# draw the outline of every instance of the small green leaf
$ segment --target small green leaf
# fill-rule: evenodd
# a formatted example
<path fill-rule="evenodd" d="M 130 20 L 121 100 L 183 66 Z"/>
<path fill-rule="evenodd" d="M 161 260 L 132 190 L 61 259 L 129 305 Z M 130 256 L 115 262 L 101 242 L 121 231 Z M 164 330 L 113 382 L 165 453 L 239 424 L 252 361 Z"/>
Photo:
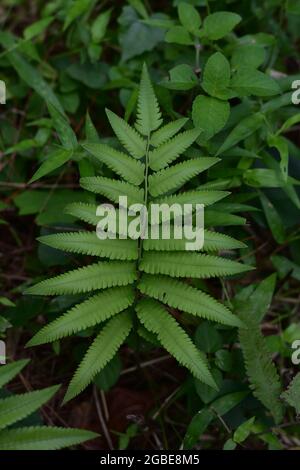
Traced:
<path fill-rule="evenodd" d="M 48 17 L 44 18 L 33 23 L 29 26 L 25 28 L 23 35 L 25 40 L 30 40 L 36 36 L 37 36 L 44 32 L 54 19 L 53 15 Z"/>
<path fill-rule="evenodd" d="M 243 442 L 248 438 L 251 433 L 253 429 L 253 425 L 255 421 L 255 417 L 251 417 L 251 418 L 244 422 L 238 427 L 234 433 L 233 438 L 234 442 L 239 444 Z"/>
<path fill-rule="evenodd" d="M 109 23 L 111 15 L 111 10 L 107 10 L 106 12 L 100 13 L 94 21 L 91 27 L 91 33 L 93 41 L 93 42 L 97 44 L 101 42 L 101 41 L 104 37 L 106 33 L 107 27 Z"/>
<path fill-rule="evenodd" d="M 225 56 L 219 52 L 215 52 L 208 60 L 204 69 L 202 87 L 207 93 L 214 97 L 222 99 L 227 99 L 230 95 L 227 89 L 230 81 L 230 65 Z"/>
<path fill-rule="evenodd" d="M 201 30 L 201 34 L 211 40 L 218 40 L 222 38 L 232 31 L 237 24 L 241 21 L 241 17 L 237 14 L 230 12 L 224 11 L 220 11 L 209 15 L 205 18 L 203 25 L 203 29 Z"/>
<path fill-rule="evenodd" d="M 28 185 L 48 174 L 61 166 L 71 158 L 73 151 L 66 149 L 60 148 L 47 156 L 47 158 L 38 169 L 34 174 L 28 183 Z"/>
<path fill-rule="evenodd" d="M 178 13 L 179 19 L 184 28 L 185 28 L 190 32 L 192 33 L 196 31 L 200 28 L 201 22 L 201 18 L 198 12 L 194 6 L 188 3 L 184 2 L 180 2 L 178 6 Z"/>
<path fill-rule="evenodd" d="M 168 31 L 165 36 L 165 41 L 169 43 L 173 43 L 183 45 L 193 45 L 193 41 L 190 35 L 186 29 L 182 26 L 172 26 Z"/>

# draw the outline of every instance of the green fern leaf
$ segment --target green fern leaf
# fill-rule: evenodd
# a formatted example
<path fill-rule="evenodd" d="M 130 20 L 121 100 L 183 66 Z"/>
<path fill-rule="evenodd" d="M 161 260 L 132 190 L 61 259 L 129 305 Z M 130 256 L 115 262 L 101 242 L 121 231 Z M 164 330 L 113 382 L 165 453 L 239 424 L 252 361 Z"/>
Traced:
<path fill-rule="evenodd" d="M 38 238 L 38 241 L 56 249 L 63 250 L 68 252 L 84 254 L 92 256 L 106 257 L 113 260 L 135 260 L 138 256 L 138 243 L 136 240 L 126 239 L 107 239 L 103 240 L 98 238 L 96 232 L 72 232 L 70 233 L 62 233 L 43 236 Z"/>
<path fill-rule="evenodd" d="M 58 295 L 82 293 L 88 292 L 99 289 L 116 286 L 124 286 L 135 281 L 137 276 L 136 275 L 135 264 L 130 262 L 124 262 L 110 261 L 108 262 L 100 262 L 68 272 L 41 282 L 27 289 L 26 293 L 33 295 Z"/>
<path fill-rule="evenodd" d="M 212 277 L 232 275 L 247 271 L 252 268 L 248 266 L 231 260 L 209 255 L 187 252 L 189 253 L 164 253 L 148 252 L 144 254 L 139 266 L 142 271 L 151 274 L 163 274 L 175 277 L 208 278 Z"/>
<path fill-rule="evenodd" d="M 161 301 L 169 306 L 197 316 L 231 326 L 243 326 L 239 318 L 231 313 L 229 309 L 205 293 L 185 283 L 163 276 L 159 276 L 143 275 L 138 285 L 139 289 L 142 293 Z"/>
<path fill-rule="evenodd" d="M 100 161 L 105 164 L 111 169 L 125 180 L 130 183 L 137 186 L 141 184 L 144 179 L 144 165 L 138 161 L 129 156 L 124 153 L 112 148 L 107 145 L 96 143 L 83 143 L 82 147 L 89 152 Z"/>
<path fill-rule="evenodd" d="M 34 346 L 45 343 L 51 342 L 83 330 L 87 328 L 98 324 L 119 313 L 132 305 L 135 299 L 134 292 L 132 287 L 117 287 L 108 289 L 100 293 L 77 305 L 68 311 L 63 315 L 42 329 L 28 342 L 27 346 Z"/>
<path fill-rule="evenodd" d="M 164 143 L 159 147 L 149 152 L 149 160 L 150 168 L 155 171 L 161 170 L 167 166 L 172 162 L 178 158 L 188 147 L 190 147 L 200 134 L 201 130 L 197 129 L 193 129 L 181 133 L 176 136 L 172 139 Z"/>
<path fill-rule="evenodd" d="M 95 204 L 83 203 L 79 202 L 77 203 L 72 203 L 67 205 L 64 210 L 65 213 L 71 215 L 76 218 L 85 222 L 93 225 L 97 225 L 100 219 L 99 218 L 96 214 L 97 209 L 97 205 Z"/>
<path fill-rule="evenodd" d="M 177 194 L 155 199 L 155 204 L 160 204 L 164 203 L 170 205 L 175 203 L 180 204 L 203 204 L 204 206 L 208 206 L 226 197 L 230 193 L 223 191 L 211 191 L 194 190 L 192 191 L 187 191 Z"/>
<path fill-rule="evenodd" d="M 289 385 L 287 390 L 281 394 L 281 398 L 282 398 L 291 406 L 295 408 L 297 414 L 299 415 L 300 413 L 300 373 L 298 373 L 293 379 Z"/>
<path fill-rule="evenodd" d="M 152 146 L 157 147 L 158 147 L 170 139 L 176 134 L 177 134 L 182 127 L 188 122 L 188 118 L 181 118 L 177 120 L 169 123 L 165 125 L 161 128 L 154 132 L 151 136 L 150 142 Z"/>
<path fill-rule="evenodd" d="M 135 158 L 140 159 L 145 155 L 146 151 L 146 141 L 139 135 L 137 131 L 133 128 L 124 120 L 111 111 L 106 109 L 106 113 L 110 123 L 113 129 L 119 140 L 126 150 Z"/>
<path fill-rule="evenodd" d="M 160 342 L 167 351 L 178 360 L 178 362 L 189 369 L 194 376 L 206 384 L 217 389 L 214 379 L 209 371 L 207 362 L 204 354 L 197 349 L 188 336 L 171 315 L 155 300 L 145 299 L 137 304 L 136 308 L 139 319 L 149 331 L 156 333 Z"/>
<path fill-rule="evenodd" d="M 162 123 L 161 114 L 156 96 L 155 95 L 152 84 L 149 77 L 146 65 L 144 64 L 143 66 L 139 90 L 137 109 L 137 121 L 135 126 L 140 133 L 146 136 L 150 136 L 150 133 L 159 127 Z"/>
<path fill-rule="evenodd" d="M 46 402 L 56 393 L 60 386 L 53 386 L 42 390 L 40 390 L 26 393 L 13 396 L 0 400 L 0 430 L 1 430 L 23 419 L 28 416 L 36 410 L 42 405 Z"/>
<path fill-rule="evenodd" d="M 4 385 L 5 385 L 12 379 L 28 364 L 29 360 L 28 359 L 24 359 L 11 363 L 12 364 L 2 365 L 0 368 L 0 388 Z"/>
<path fill-rule="evenodd" d="M 75 429 L 41 426 L 39 427 L 27 427 L 16 429 L 11 429 L 0 432 L 0 450 L 57 450 L 79 444 L 97 437 L 98 434 L 80 429 Z"/>
<path fill-rule="evenodd" d="M 218 162 L 218 159 L 211 157 L 205 157 L 207 158 L 202 158 L 191 160 L 177 164 L 169 168 L 159 171 L 159 172 L 149 176 L 149 191 L 152 196 L 157 197 L 171 190 L 179 188 L 189 180 Z"/>
<path fill-rule="evenodd" d="M 115 203 L 119 203 L 119 196 L 127 196 L 128 200 L 128 205 L 139 203 L 143 203 L 144 199 L 144 190 L 136 187 L 128 183 L 122 181 L 116 180 L 110 178 L 97 176 L 98 177 L 85 177 L 80 179 L 80 183 L 83 188 L 87 190 L 104 196 L 109 199 Z"/>
<path fill-rule="evenodd" d="M 204 231 L 204 245 L 202 249 L 204 251 L 211 252 L 209 251 L 228 250 L 244 248 L 247 246 L 245 244 L 227 235 L 221 233 L 205 230 Z M 147 251 L 153 250 L 156 251 L 185 251 L 185 244 L 190 240 L 184 239 L 150 239 L 145 240 L 143 244 L 143 249 Z"/>
<path fill-rule="evenodd" d="M 265 339 L 260 330 L 260 326 L 259 322 L 268 308 L 275 285 L 275 280 L 272 275 L 259 284 L 258 287 L 245 295 L 243 289 L 234 300 L 235 309 L 247 328 L 239 329 L 239 339 L 245 362 L 247 374 L 249 378 L 250 386 L 253 391 L 253 395 L 259 399 L 272 414 L 277 424 L 282 421 L 283 413 L 283 408 L 280 400 L 281 386 L 280 379 L 267 346 Z"/>
<path fill-rule="evenodd" d="M 110 319 L 96 338 L 88 350 L 76 372 L 69 386 L 68 390 L 64 399 L 64 403 L 72 399 L 88 386 L 98 372 L 100 372 L 113 357 L 128 335 L 132 327 L 132 322 L 130 316 L 126 311 Z"/>
<path fill-rule="evenodd" d="M 247 372 L 254 395 L 263 403 L 266 408 L 270 410 L 273 415 L 276 422 L 278 423 L 282 421 L 283 411 L 279 398 L 281 391 L 281 386 L 277 372 L 264 338 L 261 333 L 259 327 L 252 328 L 239 330 L 239 339 L 243 353 Z"/>

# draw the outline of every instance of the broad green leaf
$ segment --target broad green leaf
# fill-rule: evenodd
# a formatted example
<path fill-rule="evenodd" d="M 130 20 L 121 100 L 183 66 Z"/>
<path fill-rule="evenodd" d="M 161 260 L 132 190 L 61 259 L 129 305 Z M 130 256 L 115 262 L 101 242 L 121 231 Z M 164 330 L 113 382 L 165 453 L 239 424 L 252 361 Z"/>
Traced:
<path fill-rule="evenodd" d="M 198 81 L 196 76 L 192 68 L 188 65 L 184 64 L 180 64 L 171 69 L 169 73 L 170 78 L 166 80 L 160 82 L 160 84 L 166 88 L 174 90 L 189 90 L 193 88 L 197 85 Z"/>
<path fill-rule="evenodd" d="M 200 28 L 201 22 L 201 18 L 198 12 L 194 6 L 188 3 L 184 2 L 180 2 L 178 6 L 178 13 L 179 19 L 184 28 L 186 28 L 188 31 L 192 33 L 196 31 Z"/>
<path fill-rule="evenodd" d="M 241 20 L 241 17 L 237 14 L 230 12 L 224 11 L 221 11 L 208 15 L 205 19 L 203 23 L 203 27 L 201 31 L 201 35 L 206 37 L 211 40 L 218 40 L 222 38 L 232 31 L 235 27 Z"/>
<path fill-rule="evenodd" d="M 233 69 L 239 69 L 245 67 L 257 68 L 262 65 L 265 60 L 266 54 L 265 48 L 259 45 L 255 44 L 244 44 L 242 45 L 238 45 L 234 51 L 232 55 L 231 62 Z"/>
<path fill-rule="evenodd" d="M 230 104 L 226 101 L 222 101 L 218 99 L 202 95 L 198 95 L 195 99 L 193 103 L 192 112 L 192 117 L 195 128 L 199 128 L 203 130 L 203 132 L 200 137 L 202 141 L 202 139 L 207 140 L 209 139 L 218 132 L 224 127 L 229 117 L 230 111 Z"/>
<path fill-rule="evenodd" d="M 280 93 L 280 88 L 276 81 L 271 77 L 264 73 L 257 70 L 255 70 L 250 67 L 243 67 L 238 70 L 231 80 L 231 87 L 237 92 L 239 96 L 247 96 L 251 95 L 264 96 L 270 96 L 275 95 Z"/>
<path fill-rule="evenodd" d="M 223 99 L 227 99 L 230 95 L 227 89 L 230 81 L 230 65 L 225 56 L 218 51 L 211 56 L 206 63 L 204 70 L 203 76 L 203 80 L 201 84 L 203 89 L 210 95 L 217 98 Z"/>
<path fill-rule="evenodd" d="M 192 45 L 193 41 L 190 35 L 186 29 L 182 26 L 172 26 L 168 31 L 165 36 L 165 41 L 169 43 L 173 43 L 183 45 Z"/>

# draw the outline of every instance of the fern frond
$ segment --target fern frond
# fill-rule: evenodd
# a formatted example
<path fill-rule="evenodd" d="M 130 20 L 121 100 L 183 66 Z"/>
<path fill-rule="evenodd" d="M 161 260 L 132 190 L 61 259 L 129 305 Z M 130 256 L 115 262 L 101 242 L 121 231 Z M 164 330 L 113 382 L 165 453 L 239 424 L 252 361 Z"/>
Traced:
<path fill-rule="evenodd" d="M 205 230 L 204 231 L 204 245 L 201 250 L 206 252 L 224 250 L 228 250 L 245 248 L 247 246 L 245 244 L 227 235 L 221 233 Z M 153 250 L 156 251 L 185 251 L 185 244 L 190 240 L 184 239 L 154 239 L 148 238 L 143 243 L 143 249 L 147 251 Z"/>
<path fill-rule="evenodd" d="M 163 274 L 175 277 L 208 278 L 232 275 L 244 272 L 252 269 L 251 267 L 228 259 L 214 256 L 188 252 L 189 253 L 168 253 L 146 252 L 143 257 L 139 266 L 142 271 L 151 274 Z"/>
<path fill-rule="evenodd" d="M 96 232 L 89 232 L 83 231 L 81 232 L 74 232 L 54 234 L 43 236 L 38 238 L 38 241 L 50 247 L 68 252 L 84 254 L 92 256 L 106 257 L 113 260 L 135 260 L 138 256 L 138 243 L 136 240 L 126 239 L 112 239 L 108 238 L 104 240 L 98 238 Z"/>
<path fill-rule="evenodd" d="M 273 362 L 265 340 L 260 331 L 259 327 L 253 327 L 239 330 L 239 338 L 244 358 L 247 374 L 249 378 L 251 388 L 255 397 L 257 397 L 272 414 L 277 424 L 282 421 L 283 413 L 282 405 L 279 400 L 281 390 L 281 386 L 278 374 L 275 366 Z"/>
<path fill-rule="evenodd" d="M 53 322 L 43 328 L 28 342 L 27 346 L 34 346 L 45 343 L 52 342 L 98 324 L 119 313 L 134 303 L 135 296 L 132 287 L 127 286 L 125 287 L 117 287 L 108 289 L 75 306 Z"/>
<path fill-rule="evenodd" d="M 179 119 L 171 122 L 165 125 L 161 128 L 154 132 L 151 136 L 150 142 L 152 146 L 157 147 L 158 147 L 170 139 L 176 134 L 177 134 L 182 127 L 188 122 L 188 118 L 181 118 Z"/>
<path fill-rule="evenodd" d="M 164 203 L 170 205 L 175 203 L 180 204 L 203 204 L 204 206 L 208 206 L 222 199 L 231 193 L 225 191 L 201 190 L 193 190 L 191 191 L 187 191 L 177 194 L 155 199 L 155 203 L 160 204 Z"/>
<path fill-rule="evenodd" d="M 64 399 L 64 403 L 72 399 L 88 386 L 98 372 L 100 372 L 113 357 L 128 335 L 132 327 L 132 322 L 128 312 L 124 312 L 110 319 L 96 338 L 88 350 L 77 370 L 70 384 Z"/>
<path fill-rule="evenodd" d="M 135 263 L 131 262 L 126 262 L 110 261 L 108 262 L 100 262 L 68 272 L 41 282 L 27 289 L 26 293 L 33 295 L 58 295 L 82 293 L 88 292 L 99 289 L 104 289 L 108 287 L 128 285 L 136 280 L 136 276 Z"/>
<path fill-rule="evenodd" d="M 300 413 L 300 373 L 298 373 L 293 379 L 289 385 L 287 390 L 281 394 L 281 398 L 282 398 L 291 406 L 295 408 L 297 415 L 299 415 Z"/>
<path fill-rule="evenodd" d="M 146 150 L 146 141 L 139 135 L 137 131 L 133 128 L 124 120 L 111 111 L 106 108 L 106 113 L 109 120 L 110 124 L 119 140 L 124 147 L 134 158 L 138 159 L 142 158 L 145 154 Z"/>
<path fill-rule="evenodd" d="M 280 400 L 281 386 L 280 379 L 270 353 L 268 349 L 266 341 L 260 330 L 260 322 L 269 307 L 275 287 L 275 276 L 270 276 L 261 282 L 254 290 L 244 289 L 235 297 L 234 302 L 235 309 L 239 316 L 246 326 L 246 328 L 239 329 L 239 339 L 251 388 L 255 397 L 257 397 L 272 414 L 277 423 L 281 422 L 283 415 L 283 408 Z"/>
<path fill-rule="evenodd" d="M 169 306 L 183 311 L 190 314 L 231 326 L 241 326 L 243 325 L 239 318 L 231 313 L 229 309 L 217 301 L 207 294 L 183 282 L 164 276 L 153 276 L 144 274 L 141 279 L 138 285 L 138 289 L 144 294 L 161 301 Z"/>
<path fill-rule="evenodd" d="M 108 166 L 112 170 L 128 182 L 134 185 L 140 185 L 144 179 L 144 165 L 140 161 L 136 160 L 122 152 L 103 144 L 97 143 L 82 143 L 82 147 L 90 153 L 100 161 Z"/>
<path fill-rule="evenodd" d="M 169 168 L 160 171 L 154 174 L 149 176 L 149 191 L 152 196 L 156 197 L 176 188 L 180 188 L 185 183 L 197 175 L 206 170 L 219 161 L 220 160 L 212 157 L 195 159 L 179 163 Z"/>
<path fill-rule="evenodd" d="M 2 365 L 0 368 L 0 388 L 5 385 L 11 380 L 28 364 L 29 360 L 28 359 L 24 359 L 12 363 L 10 364 Z"/>
<path fill-rule="evenodd" d="M 42 405 L 46 402 L 56 393 L 60 386 L 53 386 L 42 390 L 40 390 L 26 393 L 13 396 L 6 398 L 0 400 L 0 430 L 1 430 L 23 419 L 28 416 L 36 410 Z"/>
<path fill-rule="evenodd" d="M 215 382 L 209 370 L 207 361 L 204 354 L 199 351 L 185 332 L 178 324 L 174 318 L 166 311 L 164 307 L 154 300 L 145 299 L 137 304 L 136 309 L 138 317 L 148 330 L 157 334 L 158 339 L 163 346 L 170 354 L 176 358 L 178 362 L 190 370 L 193 375 L 201 381 L 210 386 L 217 389 Z"/>
<path fill-rule="evenodd" d="M 61 428 L 57 427 L 38 426 L 36 427 L 26 427 L 15 429 L 10 429 L 0 432 L 0 450 L 57 450 L 76 445 L 99 436 L 95 433 L 80 429 Z"/>
<path fill-rule="evenodd" d="M 135 126 L 140 133 L 146 136 L 150 136 L 150 133 L 156 129 L 161 125 L 162 121 L 161 114 L 158 102 L 154 92 L 152 84 L 149 77 L 147 69 L 146 64 L 143 64 L 143 66 L 139 90 L 138 100 L 137 107 L 137 121 Z"/>
<path fill-rule="evenodd" d="M 71 215 L 76 218 L 92 225 L 97 225 L 100 219 L 99 220 L 99 216 L 96 215 L 97 208 L 97 204 L 83 203 L 80 202 L 76 203 L 72 203 L 67 205 L 64 210 L 65 213 Z"/>
<path fill-rule="evenodd" d="M 95 177 L 84 177 L 80 179 L 80 184 L 83 188 L 87 190 L 104 196 L 115 203 L 119 203 L 119 196 L 127 196 L 128 200 L 128 205 L 139 203 L 143 203 L 144 197 L 144 190 L 125 182 L 105 177 L 97 176 Z"/>
<path fill-rule="evenodd" d="M 151 169 L 155 171 L 161 170 L 175 160 L 189 147 L 190 147 L 200 134 L 201 130 L 197 129 L 191 129 L 193 130 L 188 130 L 179 134 L 170 140 L 164 143 L 157 148 L 149 152 L 149 164 Z"/>

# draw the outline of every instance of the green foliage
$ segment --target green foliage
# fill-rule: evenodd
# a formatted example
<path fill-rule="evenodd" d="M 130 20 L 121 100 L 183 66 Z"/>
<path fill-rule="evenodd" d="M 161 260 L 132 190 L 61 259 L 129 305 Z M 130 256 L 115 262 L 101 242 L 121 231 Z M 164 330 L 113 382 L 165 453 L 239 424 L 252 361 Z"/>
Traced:
<path fill-rule="evenodd" d="M 159 302 L 140 298 L 139 292 L 194 315 L 200 315 L 233 326 L 241 325 L 237 318 L 225 307 L 203 292 L 184 283 L 172 280 L 172 277 L 191 278 L 205 278 L 230 275 L 247 271 L 248 267 L 235 261 L 215 256 L 184 252 L 172 245 L 159 247 L 167 253 L 160 253 L 148 249 L 144 250 L 142 238 L 137 242 L 119 239 L 113 240 L 97 240 L 96 234 L 81 232 L 44 236 L 41 241 L 53 247 L 118 260 L 114 261 L 101 261 L 41 282 L 27 290 L 28 294 L 49 295 L 83 293 L 109 288 L 77 305 L 46 327 L 31 340 L 30 345 L 57 340 L 108 320 L 90 347 L 71 382 L 64 401 L 71 399 L 83 390 L 113 357 L 132 329 L 135 313 L 146 329 L 155 334 L 158 340 L 178 361 L 189 369 L 193 375 L 208 385 L 215 386 L 204 357 L 197 349 L 186 334 Z M 163 143 L 150 153 L 151 133 L 161 125 L 161 113 L 145 66 L 142 73 L 138 104 L 137 128 L 142 135 L 131 132 L 137 142 L 143 145 L 128 144 L 127 133 L 122 134 L 125 122 L 113 116 L 113 128 L 128 151 L 134 145 L 136 158 L 140 149 L 145 148 L 144 163 L 137 162 L 131 156 L 101 145 L 85 142 L 84 147 L 122 177 L 138 184 L 136 177 L 144 166 L 143 188 L 138 188 L 126 182 L 97 176 L 81 178 L 81 185 L 86 189 L 103 195 L 117 203 L 119 195 L 128 195 L 128 204 L 145 202 L 151 210 L 151 203 L 171 189 L 177 189 L 196 175 L 206 170 L 219 160 L 210 157 L 188 160 L 149 174 L 149 167 L 162 155 L 164 168 L 193 142 L 198 132 L 193 134 L 192 140 L 186 140 L 186 132 L 177 135 L 178 147 L 172 158 L 164 159 L 161 148 L 168 146 L 171 140 L 166 141 L 162 131 L 159 140 Z M 168 275 L 156 288 L 164 289 L 161 295 L 154 287 L 158 274 Z M 131 288 L 143 272 L 149 273 L 137 284 L 139 291 Z M 211 191 L 212 198 L 218 199 L 220 194 Z M 201 195 L 201 191 L 191 194 L 192 199 Z M 219 241 L 231 242 L 220 234 Z M 177 125 L 172 130 L 171 135 L 182 126 Z M 137 263 L 122 261 L 137 258 Z M 212 241 L 214 250 L 218 242 L 218 234 L 216 242 Z M 153 320 L 152 308 L 157 319 Z M 125 310 L 134 304 L 134 309 Z M 147 137 L 144 144 L 143 135 Z M 237 245 L 233 241 L 232 248 Z"/>
<path fill-rule="evenodd" d="M 292 376 L 291 345 L 299 336 L 297 313 L 300 274 L 299 239 L 299 150 L 298 145 L 299 107 L 292 102 L 292 97 L 300 97 L 297 71 L 300 18 L 298 2 L 273 0 L 218 1 L 180 0 L 164 3 L 133 0 L 110 5 L 88 0 L 41 2 L 28 9 L 28 1 L 4 1 L 0 42 L 0 72 L 6 87 L 6 104 L 1 104 L 0 137 L 1 248 L 0 339 L 5 339 L 8 328 L 14 327 L 12 337 L 35 344 L 54 342 L 44 355 L 58 354 L 55 373 L 69 378 L 71 363 L 80 361 L 84 350 L 114 320 L 124 313 L 133 327 L 126 337 L 127 320 L 120 321 L 123 334 L 103 354 L 100 372 L 92 367 L 92 375 L 83 378 L 84 385 L 91 380 L 104 391 L 117 382 L 121 366 L 119 355 L 112 356 L 124 340 L 127 344 L 120 356 L 129 371 L 135 366 L 135 356 L 147 363 L 162 345 L 187 368 L 185 380 L 163 414 L 163 444 L 171 448 L 179 447 L 185 430 L 180 426 L 196 414 L 188 431 L 191 447 L 232 449 L 238 446 L 249 448 L 265 445 L 270 449 L 288 448 L 300 437 L 296 426 L 289 426 L 297 401 L 297 375 L 290 390 L 282 393 L 279 376 L 284 384 Z M 95 233 L 97 204 L 104 202 L 116 203 L 120 195 L 128 194 L 130 202 L 152 203 L 203 203 L 205 207 L 204 247 L 196 253 L 185 252 L 185 240 L 121 240 L 122 228 L 116 240 L 100 240 Z M 30 448 L 46 446 L 50 430 L 37 431 L 26 427 L 11 438 L 14 428 L 5 429 L 5 445 Z M 245 390 L 247 376 L 253 393 L 230 411 L 208 409 L 212 402 Z M 206 364 L 219 391 L 193 377 L 201 373 L 192 360 L 193 337 L 196 349 L 207 353 Z M 137 315 L 138 306 L 153 299 L 159 303 L 161 324 L 141 323 Z M 120 436 L 120 446 L 129 447 L 135 438 L 140 448 L 144 426 L 132 424 Z M 262 282 L 262 289 L 253 289 L 257 281 L 276 271 L 278 276 L 275 296 L 269 310 L 275 279 Z M 270 426 L 270 414 L 280 422 L 285 411 L 284 433 Z M 33 278 L 40 284 L 28 291 L 38 295 L 18 296 Z M 158 402 L 165 400 L 166 382 L 153 391 Z M 239 270 L 257 263 L 257 269 L 239 280 Z M 64 430 L 51 429 L 51 444 L 55 448 L 55 433 L 61 441 Z M 161 326 L 171 323 L 174 341 L 167 337 Z M 18 363 L 0 369 L 10 377 Z M 185 405 L 183 413 L 174 403 L 178 395 Z M 206 440 L 207 429 L 212 423 L 214 440 Z M 166 369 L 150 366 L 155 378 Z M 72 430 L 68 445 L 77 442 Z M 43 294 L 60 296 L 45 300 Z M 72 391 L 81 389 L 77 381 Z M 34 244 L 35 235 L 42 244 Z M 39 363 L 34 366 L 39 377 Z M 161 427 L 161 414 L 156 426 Z"/>
<path fill-rule="evenodd" d="M 97 437 L 95 433 L 78 429 L 62 428 L 41 426 L 31 427 L 25 425 L 24 419 L 31 415 L 35 411 L 52 398 L 59 388 L 59 386 L 53 386 L 45 389 L 11 396 L 0 399 L 0 450 L 53 450 L 75 445 Z M 2 387 L 15 377 L 25 366 L 30 361 L 26 360 L 21 360 L 0 367 L 0 386 Z M 18 423 L 20 427 L 16 427 L 14 423 Z M 19 422 L 24 422 L 24 425 Z"/>
<path fill-rule="evenodd" d="M 289 385 L 288 389 L 284 392 L 280 396 L 291 406 L 295 408 L 297 414 L 299 414 L 300 412 L 300 374 L 298 373 L 293 379 Z"/>
<path fill-rule="evenodd" d="M 236 309 L 239 313 L 239 316 L 247 326 L 247 329 L 240 329 L 239 334 L 239 338 L 245 361 L 246 368 L 252 390 L 254 394 L 272 414 L 277 424 L 281 422 L 283 414 L 283 409 L 279 399 L 281 391 L 281 383 L 275 366 L 272 360 L 264 338 L 260 331 L 260 323 L 270 304 L 274 290 L 275 278 L 272 276 L 263 281 L 252 292 L 246 291 L 243 295 L 243 291 L 236 297 Z"/>

